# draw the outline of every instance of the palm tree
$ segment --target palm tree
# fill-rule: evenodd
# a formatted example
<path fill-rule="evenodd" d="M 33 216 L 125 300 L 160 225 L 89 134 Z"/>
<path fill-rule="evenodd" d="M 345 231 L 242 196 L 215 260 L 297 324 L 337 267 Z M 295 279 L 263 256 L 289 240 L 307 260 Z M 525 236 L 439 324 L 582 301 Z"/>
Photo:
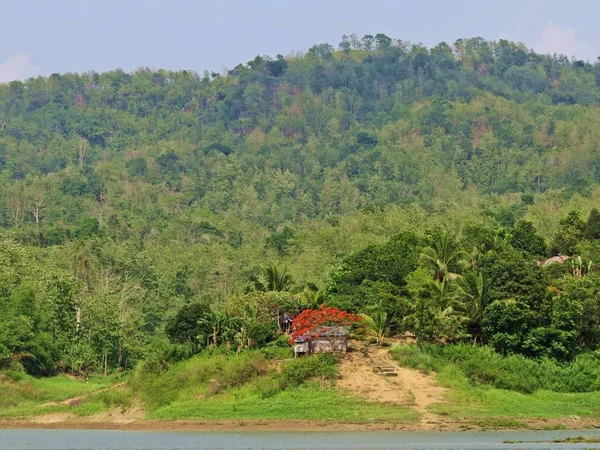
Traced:
<path fill-rule="evenodd" d="M 444 315 L 455 314 L 456 298 L 453 291 L 450 287 L 450 283 L 462 277 L 459 273 L 452 271 L 456 268 L 463 262 L 462 259 L 467 253 L 456 249 L 457 245 L 455 239 L 446 231 L 436 236 L 431 246 L 425 248 L 421 254 L 421 259 L 427 263 L 433 272 L 435 295 L 437 299 L 439 311 Z"/>
<path fill-rule="evenodd" d="M 288 290 L 291 286 L 292 282 L 292 278 L 285 268 L 281 270 L 274 264 L 273 263 L 261 267 L 262 273 L 260 277 L 253 276 L 251 279 L 257 291 L 268 292 L 279 292 Z"/>
<path fill-rule="evenodd" d="M 456 243 L 454 238 L 446 231 L 436 236 L 432 245 L 425 248 L 421 254 L 421 258 L 426 261 L 434 273 L 434 278 L 436 282 L 441 283 L 450 282 L 460 277 L 458 273 L 452 272 L 453 268 L 461 263 L 461 259 L 466 254 L 460 250 L 456 250 Z"/>
<path fill-rule="evenodd" d="M 388 328 L 388 315 L 386 311 L 380 306 L 374 310 L 370 315 L 373 320 L 374 324 L 374 329 L 377 335 L 377 346 L 379 347 L 383 344 L 384 338 Z"/>
<path fill-rule="evenodd" d="M 463 310 L 471 323 L 475 328 L 475 333 L 474 344 L 481 335 L 481 324 L 483 317 L 484 311 L 488 303 L 488 294 L 489 286 L 486 275 L 482 272 L 472 270 L 466 273 L 464 277 L 458 281 L 458 296 L 461 302 Z"/>
<path fill-rule="evenodd" d="M 357 314 L 362 319 L 362 323 L 366 325 L 367 337 L 375 336 L 377 345 L 379 347 L 383 344 L 385 336 L 388 330 L 388 315 L 381 305 L 377 305 L 370 309 L 368 314 Z"/>
<path fill-rule="evenodd" d="M 448 315 L 456 313 L 457 299 L 455 290 L 450 287 L 450 283 L 444 280 L 440 282 L 433 282 L 432 285 L 433 297 L 437 300 L 437 304 L 439 311 L 444 315 Z"/>
<path fill-rule="evenodd" d="M 326 301 L 326 297 L 327 293 L 323 290 L 319 290 L 316 286 L 308 284 L 300 294 L 301 298 L 305 302 L 306 306 L 312 309 L 317 309 L 321 307 Z"/>

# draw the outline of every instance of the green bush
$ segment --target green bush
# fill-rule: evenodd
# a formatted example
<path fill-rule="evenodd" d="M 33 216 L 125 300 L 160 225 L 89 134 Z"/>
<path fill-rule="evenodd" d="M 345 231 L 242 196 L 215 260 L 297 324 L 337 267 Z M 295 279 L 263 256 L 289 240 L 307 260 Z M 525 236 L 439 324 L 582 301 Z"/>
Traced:
<path fill-rule="evenodd" d="M 550 358 L 532 359 L 519 355 L 504 356 L 487 347 L 479 347 L 463 344 L 442 346 L 429 345 L 419 346 L 397 346 L 391 351 L 394 358 L 402 365 L 420 370 L 439 372 L 449 366 L 456 367 L 471 384 L 488 385 L 498 388 L 527 393 L 532 393 L 540 389 L 558 392 L 588 392 L 600 390 L 600 352 L 581 354 L 571 363 L 559 363 Z"/>
<path fill-rule="evenodd" d="M 142 365 L 134 373 L 131 380 L 131 386 L 140 396 L 148 408 L 153 409 L 167 405 L 187 393 L 206 386 L 205 395 L 214 395 L 230 387 L 239 386 L 268 373 L 270 364 L 260 351 L 249 351 L 238 355 L 210 355 L 202 353 L 186 361 L 178 363 L 165 370 L 153 372 L 148 370 L 147 366 Z"/>
<path fill-rule="evenodd" d="M 332 353 L 324 353 L 322 354 L 309 356 L 292 360 L 283 364 L 280 371 L 268 380 L 261 380 L 257 385 L 258 390 L 264 398 L 269 397 L 283 390 L 296 387 L 311 379 L 317 379 L 330 381 L 336 379 L 339 373 L 338 364 L 338 356 Z"/>

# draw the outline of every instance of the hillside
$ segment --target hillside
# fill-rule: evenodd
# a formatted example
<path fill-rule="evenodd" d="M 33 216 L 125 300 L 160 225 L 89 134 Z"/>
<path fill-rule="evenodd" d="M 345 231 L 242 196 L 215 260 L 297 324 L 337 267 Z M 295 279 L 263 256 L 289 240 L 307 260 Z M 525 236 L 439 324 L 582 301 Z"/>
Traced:
<path fill-rule="evenodd" d="M 277 338 L 276 314 L 329 304 L 375 317 L 386 335 L 410 332 L 422 340 L 487 342 L 499 351 L 568 361 L 598 347 L 600 281 L 594 271 L 600 257 L 598 200 L 600 173 L 600 65 L 537 54 L 521 45 L 501 40 L 463 39 L 429 49 L 380 35 L 344 38 L 337 48 L 317 43 L 304 54 L 256 58 L 223 74 L 153 71 L 59 74 L 0 85 L 0 304 L 7 313 L 0 321 L 0 367 L 44 376 L 66 371 L 80 374 L 129 370 L 142 360 L 168 365 L 210 345 L 233 351 L 263 345 Z M 558 253 L 571 256 L 569 263 L 541 268 L 535 264 Z"/>

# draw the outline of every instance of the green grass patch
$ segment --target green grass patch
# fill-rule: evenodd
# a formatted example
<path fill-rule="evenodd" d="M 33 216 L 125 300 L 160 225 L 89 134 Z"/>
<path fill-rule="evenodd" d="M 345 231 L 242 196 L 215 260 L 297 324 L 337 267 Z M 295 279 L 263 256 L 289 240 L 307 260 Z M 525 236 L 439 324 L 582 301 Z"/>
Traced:
<path fill-rule="evenodd" d="M 535 389 L 530 392 L 522 387 L 541 384 L 540 379 L 550 376 L 546 374 L 536 375 L 527 370 L 522 370 L 522 365 L 533 364 L 539 369 L 550 362 L 524 361 L 519 357 L 505 357 L 496 354 L 490 355 L 489 350 L 470 346 L 450 346 L 446 349 L 411 346 L 399 346 L 393 349 L 392 354 L 402 365 L 426 371 L 437 371 L 437 381 L 449 390 L 443 402 L 430 406 L 430 412 L 457 418 L 484 419 L 483 423 L 473 422 L 486 428 L 494 428 L 497 421 L 501 424 L 506 420 L 532 418 L 558 418 L 574 415 L 584 417 L 600 417 L 600 391 L 584 392 L 558 392 L 546 389 Z M 574 370 L 572 366 L 561 368 L 567 373 Z M 579 380 L 588 378 L 589 372 L 579 376 Z M 511 386 L 513 389 L 502 389 L 497 386 Z M 517 426 L 507 426 L 503 425 L 499 428 L 516 428 Z M 537 379 L 533 381 L 527 380 L 530 376 Z M 566 386 L 568 382 L 563 382 L 562 387 Z"/>
<path fill-rule="evenodd" d="M 164 371 L 142 365 L 138 367 L 130 381 L 133 390 L 142 400 L 149 410 L 154 410 L 180 400 L 185 400 L 208 395 L 214 395 L 225 389 L 246 383 L 273 370 L 270 361 L 259 351 L 250 351 L 239 355 L 215 355 L 201 354 L 175 365 Z"/>
<path fill-rule="evenodd" d="M 86 395 L 110 386 L 117 381 L 111 377 L 92 377 L 88 382 L 63 375 L 57 377 L 47 378 L 34 378 L 26 375 L 18 380 L 11 380 L 5 377 L 0 378 L 0 417 L 8 418 L 21 417 L 59 412 L 81 410 L 90 409 L 91 405 L 86 407 L 83 402 L 75 408 L 68 405 L 57 405 L 41 406 L 49 403 L 60 402 L 72 398 Z"/>
<path fill-rule="evenodd" d="M 600 352 L 591 352 L 580 355 L 572 362 L 562 364 L 548 358 L 537 360 L 518 355 L 504 356 L 487 347 L 460 344 L 443 346 L 431 345 L 409 345 L 397 346 L 392 349 L 391 354 L 401 365 L 421 370 L 441 372 L 446 366 L 455 366 L 473 385 L 488 385 L 497 388 L 526 393 L 532 393 L 538 390 L 569 393 L 580 392 L 595 392 L 600 390 Z"/>
<path fill-rule="evenodd" d="M 284 390 L 265 398 L 256 386 L 249 385 L 233 389 L 213 397 L 200 400 L 196 399 L 175 402 L 151 413 L 147 418 L 156 419 L 285 419 L 327 420 L 345 422 L 392 421 L 410 421 L 418 419 L 418 414 L 406 406 L 366 402 L 348 395 L 335 389 L 322 389 L 319 383 L 313 382 L 288 390 Z"/>
<path fill-rule="evenodd" d="M 338 360 L 335 354 L 324 354 L 289 360 L 280 357 L 290 355 L 261 351 L 249 351 L 239 355 L 219 355 L 201 354 L 187 361 L 179 363 L 163 372 L 140 367 L 131 381 L 135 392 L 140 396 L 150 412 L 147 418 L 164 420 L 187 419 L 311 419 L 352 422 L 360 422 L 372 420 L 413 420 L 419 416 L 408 407 L 367 402 L 335 389 L 335 380 L 338 374 Z"/>

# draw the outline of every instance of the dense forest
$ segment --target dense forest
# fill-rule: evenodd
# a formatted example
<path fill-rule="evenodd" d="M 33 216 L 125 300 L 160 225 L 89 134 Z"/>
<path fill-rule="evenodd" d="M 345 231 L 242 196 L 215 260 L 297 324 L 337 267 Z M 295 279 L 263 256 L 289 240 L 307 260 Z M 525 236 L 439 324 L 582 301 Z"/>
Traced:
<path fill-rule="evenodd" d="M 0 300 L 0 367 L 16 370 L 21 366 L 31 374 L 127 370 L 142 360 L 170 361 L 215 345 L 239 352 L 246 347 L 289 344 L 278 336 L 278 317 L 325 304 L 367 317 L 378 335 L 412 332 L 420 341 L 485 343 L 502 353 L 568 361 L 599 348 L 600 328 L 600 214 L 596 208 L 600 194 L 600 64 L 536 53 L 517 43 L 470 38 L 429 48 L 380 35 L 344 36 L 338 47 L 321 43 L 298 55 L 259 56 L 222 74 L 140 69 L 134 72 L 59 74 L 0 84 Z"/>

